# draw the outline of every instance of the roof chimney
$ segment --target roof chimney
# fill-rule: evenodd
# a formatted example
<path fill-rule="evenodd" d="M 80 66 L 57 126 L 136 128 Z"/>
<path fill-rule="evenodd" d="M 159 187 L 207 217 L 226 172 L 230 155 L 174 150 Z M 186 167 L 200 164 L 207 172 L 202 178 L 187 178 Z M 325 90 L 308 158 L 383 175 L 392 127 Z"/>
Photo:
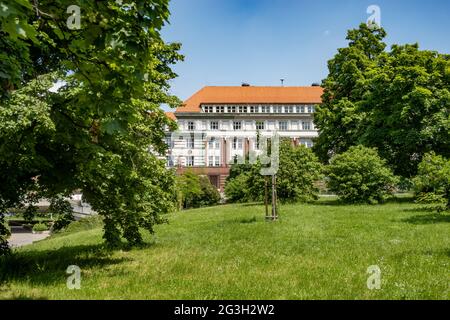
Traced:
<path fill-rule="evenodd" d="M 240 86 L 245 87 L 250 87 L 250 84 L 246 83 L 242 83 L 242 85 Z"/>
<path fill-rule="evenodd" d="M 314 83 L 310 86 L 315 87 L 320 87 L 320 84 L 318 83 Z"/>

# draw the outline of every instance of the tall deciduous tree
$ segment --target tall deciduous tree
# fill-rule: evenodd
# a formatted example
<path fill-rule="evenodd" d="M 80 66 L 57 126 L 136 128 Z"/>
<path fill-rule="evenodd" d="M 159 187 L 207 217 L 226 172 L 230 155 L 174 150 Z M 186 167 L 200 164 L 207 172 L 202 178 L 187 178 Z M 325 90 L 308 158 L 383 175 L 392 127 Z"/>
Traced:
<path fill-rule="evenodd" d="M 320 134 L 314 146 L 314 150 L 321 160 L 328 160 L 335 154 L 344 152 L 358 140 L 361 126 L 363 125 L 366 115 L 360 107 L 361 101 L 366 91 L 365 84 L 367 80 L 368 71 L 376 67 L 378 57 L 384 50 L 386 46 L 383 40 L 387 33 L 382 29 L 369 27 L 365 24 L 361 24 L 359 29 L 349 31 L 347 37 L 349 43 L 348 47 L 338 49 L 338 53 L 328 63 L 329 74 L 323 82 L 324 92 L 321 105 L 317 106 L 314 120 L 317 128 L 320 130 Z"/>
<path fill-rule="evenodd" d="M 174 175 L 165 169 L 164 162 L 148 151 L 165 152 L 164 126 L 175 127 L 160 108 L 161 103 L 177 107 L 179 100 L 168 93 L 169 81 L 177 75 L 169 67 L 181 59 L 179 44 L 167 44 L 161 38 L 159 32 L 169 17 L 168 0 L 77 1 L 80 11 L 80 28 L 69 27 L 67 9 L 75 3 L 71 0 L 51 1 L 1 0 L 0 12 L 0 113 L 0 220 L 5 209 L 26 201 L 29 194 L 51 198 L 60 195 L 69 195 L 76 189 L 81 189 L 85 198 L 99 214 L 104 215 L 105 227 L 104 237 L 109 245 L 118 245 L 122 236 L 132 244 L 141 243 L 140 226 L 152 232 L 154 224 L 162 222 L 161 214 L 171 210 L 174 190 Z M 49 90 L 59 79 L 63 86 L 57 91 Z"/>
<path fill-rule="evenodd" d="M 391 50 L 387 52 L 383 50 L 385 46 L 382 40 L 386 33 L 381 29 L 372 29 L 362 24 L 360 29 L 349 31 L 350 46 L 341 50 L 329 64 L 330 73 L 323 83 L 325 93 L 323 97 L 324 103 L 317 108 L 315 122 L 320 131 L 320 136 L 315 147 L 322 160 L 326 160 L 334 154 L 346 151 L 350 146 L 360 144 L 377 148 L 379 153 L 394 168 L 396 173 L 405 177 L 410 177 L 416 174 L 418 165 L 426 152 L 434 151 L 444 156 L 450 156 L 450 56 L 431 51 L 420 51 L 417 45 L 392 46 Z"/>

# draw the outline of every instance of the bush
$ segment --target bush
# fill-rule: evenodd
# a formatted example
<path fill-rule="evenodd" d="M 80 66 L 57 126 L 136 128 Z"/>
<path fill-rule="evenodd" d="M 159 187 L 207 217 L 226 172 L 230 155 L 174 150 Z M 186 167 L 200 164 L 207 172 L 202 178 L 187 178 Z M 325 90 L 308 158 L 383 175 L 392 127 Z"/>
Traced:
<path fill-rule="evenodd" d="M 249 197 L 247 191 L 247 183 L 248 175 L 243 173 L 227 181 L 225 188 L 225 194 L 228 202 L 235 203 L 240 203 L 248 201 Z"/>
<path fill-rule="evenodd" d="M 347 152 L 334 156 L 331 160 L 326 170 L 328 177 L 328 186 L 330 190 L 338 195 L 343 202 L 348 203 L 368 203 L 372 204 L 381 202 L 391 195 L 395 189 L 395 186 L 398 180 L 393 174 L 391 169 L 386 166 L 386 161 L 380 158 L 376 149 L 368 148 L 361 146 L 355 146 L 350 148 Z"/>
<path fill-rule="evenodd" d="M 218 204 L 220 200 L 220 195 L 216 188 L 211 184 L 208 177 L 196 175 L 192 171 L 188 170 L 179 176 L 178 177 L 177 182 L 177 186 L 179 197 L 179 208 L 181 209 L 196 208 L 204 206 L 209 206 Z"/>
<path fill-rule="evenodd" d="M 436 208 L 440 211 L 450 209 L 450 160 L 444 158 L 433 153 L 427 153 L 424 157 L 418 168 L 418 175 L 413 179 L 416 197 L 419 202 L 430 203 L 437 203 L 440 205 Z"/>
<path fill-rule="evenodd" d="M 103 227 L 104 223 L 103 218 L 101 215 L 93 215 L 91 216 L 80 219 L 81 220 L 71 222 L 68 226 L 63 229 L 59 234 L 63 234 L 74 233 L 83 231 L 90 230 Z"/>
<path fill-rule="evenodd" d="M 213 206 L 219 203 L 221 198 L 220 194 L 216 188 L 212 185 L 208 177 L 204 176 L 199 176 L 199 181 L 201 193 L 194 195 L 193 200 L 193 207 Z"/>
<path fill-rule="evenodd" d="M 279 168 L 277 174 L 277 196 L 279 201 L 284 202 L 306 202 L 318 199 L 318 190 L 316 182 L 321 179 L 322 166 L 312 151 L 304 146 L 293 146 L 290 140 L 282 140 L 280 143 L 279 158 Z M 259 161 L 237 177 L 228 181 L 225 191 L 228 197 L 233 201 L 260 201 L 264 199 L 265 193 L 265 179 L 267 179 L 269 188 L 269 198 L 271 195 L 271 176 L 263 177 L 260 172 L 262 166 Z"/>
<path fill-rule="evenodd" d="M 38 232 L 47 231 L 48 229 L 48 228 L 47 224 L 43 223 L 38 223 L 34 225 L 32 229 L 34 232 Z"/>

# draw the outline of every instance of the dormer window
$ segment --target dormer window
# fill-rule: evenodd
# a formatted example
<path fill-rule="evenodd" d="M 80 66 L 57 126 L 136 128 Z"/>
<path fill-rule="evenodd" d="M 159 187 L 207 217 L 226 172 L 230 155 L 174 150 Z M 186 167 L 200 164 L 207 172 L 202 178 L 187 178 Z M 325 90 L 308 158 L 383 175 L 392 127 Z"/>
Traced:
<path fill-rule="evenodd" d="M 247 113 L 247 106 L 239 106 L 239 113 Z"/>
<path fill-rule="evenodd" d="M 213 113 L 214 109 L 213 111 L 213 106 L 204 106 L 204 112 L 207 113 Z"/>
<path fill-rule="evenodd" d="M 228 112 L 231 113 L 236 113 L 236 106 L 228 106 Z"/>

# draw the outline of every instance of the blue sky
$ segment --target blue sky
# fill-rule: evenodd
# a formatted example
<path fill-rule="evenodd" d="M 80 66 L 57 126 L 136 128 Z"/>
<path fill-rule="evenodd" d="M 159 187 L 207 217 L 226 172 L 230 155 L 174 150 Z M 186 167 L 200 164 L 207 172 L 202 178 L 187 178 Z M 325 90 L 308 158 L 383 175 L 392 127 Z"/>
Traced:
<path fill-rule="evenodd" d="M 348 29 L 357 27 L 361 22 L 365 22 L 369 16 L 366 11 L 369 5 L 378 5 L 381 10 L 381 23 L 388 33 L 387 45 L 419 42 L 422 49 L 430 49 L 445 53 L 450 53 L 450 1 L 444 0 L 314 0 L 172 0 L 170 5 L 171 13 L 170 24 L 164 28 L 162 33 L 165 40 L 169 42 L 179 42 L 183 44 L 182 52 L 187 58 L 173 68 L 180 76 L 172 82 L 172 92 L 184 100 L 206 85 L 240 85 L 243 81 L 255 85 L 280 85 L 280 78 L 285 78 L 285 86 L 308 85 L 320 81 L 327 76 L 327 61 L 333 57 L 339 47 L 346 46 L 345 36 Z"/>

